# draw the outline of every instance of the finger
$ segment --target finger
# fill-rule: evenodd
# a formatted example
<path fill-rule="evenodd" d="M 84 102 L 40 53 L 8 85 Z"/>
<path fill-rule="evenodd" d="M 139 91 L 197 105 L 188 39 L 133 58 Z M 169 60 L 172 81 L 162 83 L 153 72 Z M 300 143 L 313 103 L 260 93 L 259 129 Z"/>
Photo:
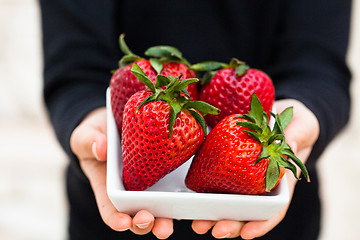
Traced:
<path fill-rule="evenodd" d="M 136 234 L 143 235 L 148 233 L 152 230 L 154 223 L 154 217 L 152 214 L 145 210 L 141 210 L 135 215 L 133 219 L 133 223 L 131 229 L 131 231 L 135 233 Z"/>
<path fill-rule="evenodd" d="M 100 161 L 106 161 L 107 159 L 107 139 L 105 135 L 103 134 L 97 136 L 95 141 L 92 144 L 92 152 L 95 158 L 96 159 Z"/>
<path fill-rule="evenodd" d="M 112 203 L 104 203 L 104 204 L 101 210 L 100 210 L 102 218 L 105 224 L 106 224 L 111 228 L 116 231 L 125 231 L 131 228 L 132 220 L 130 216 L 126 214 L 118 212 L 112 205 L 109 205 Z"/>
<path fill-rule="evenodd" d="M 71 136 L 70 143 L 71 148 L 75 155 L 80 159 L 95 159 L 104 161 L 106 158 L 107 146 L 106 131 L 103 129 L 106 128 L 106 113 L 104 108 L 100 108 L 90 113 L 83 121 L 73 132 Z"/>
<path fill-rule="evenodd" d="M 113 205 L 108 197 L 106 190 L 106 164 L 98 161 L 94 161 L 95 158 L 102 160 L 102 159 L 106 160 L 106 108 L 100 108 L 93 111 L 84 118 L 80 125 L 76 128 L 72 134 L 70 142 L 73 152 L 78 156 L 81 168 L 89 180 L 94 193 L 100 214 L 103 220 L 108 226 L 117 231 L 124 231 L 130 228 L 132 223 L 132 218 L 128 215 L 123 213 L 119 213 Z"/>
<path fill-rule="evenodd" d="M 81 161 L 81 166 L 84 172 L 87 176 L 89 180 L 92 187 L 100 214 L 103 220 L 108 226 L 114 230 L 119 231 L 124 231 L 130 228 L 132 224 L 132 219 L 129 215 L 122 213 L 118 212 L 109 199 L 106 190 L 106 182 L 105 178 L 106 170 L 106 163 L 90 160 L 92 161 Z"/>
<path fill-rule="evenodd" d="M 215 221 L 203 220 L 194 220 L 192 223 L 192 229 L 198 234 L 204 234 L 208 232 L 213 226 L 215 223 Z"/>
<path fill-rule="evenodd" d="M 263 221 L 257 221 L 249 222 L 245 223 L 240 231 L 240 234 L 243 239 L 252 239 L 263 236 L 276 226 L 284 217 L 286 213 L 287 209 L 287 207 L 286 207 L 271 218 L 269 220 Z"/>
<path fill-rule="evenodd" d="M 234 238 L 239 236 L 240 234 L 240 232 L 244 224 L 244 222 L 228 220 L 224 220 L 217 222 L 214 226 L 212 231 L 212 235 L 216 238 L 222 239 L 227 238 Z"/>
<path fill-rule="evenodd" d="M 164 218 L 156 218 L 155 221 L 152 231 L 155 236 L 159 239 L 167 239 L 173 232 L 173 221 L 172 219 Z"/>
<path fill-rule="evenodd" d="M 285 131 L 285 135 L 286 141 L 289 145 L 296 156 L 298 152 L 305 148 L 311 147 L 315 142 L 317 138 L 317 135 L 313 135 L 310 131 L 309 133 L 306 132 L 311 130 L 305 130 L 301 127 L 297 126 L 294 124 L 290 124 L 288 128 Z"/>
<path fill-rule="evenodd" d="M 240 232 L 240 236 L 244 239 L 251 239 L 263 236 L 264 235 L 270 231 L 276 226 L 280 223 L 285 216 L 290 204 L 297 181 L 298 180 L 290 175 L 292 174 L 287 174 L 287 178 L 289 186 L 289 196 L 290 198 L 288 204 L 282 209 L 277 213 L 269 219 L 264 221 L 257 221 L 249 222 L 245 223 Z"/>

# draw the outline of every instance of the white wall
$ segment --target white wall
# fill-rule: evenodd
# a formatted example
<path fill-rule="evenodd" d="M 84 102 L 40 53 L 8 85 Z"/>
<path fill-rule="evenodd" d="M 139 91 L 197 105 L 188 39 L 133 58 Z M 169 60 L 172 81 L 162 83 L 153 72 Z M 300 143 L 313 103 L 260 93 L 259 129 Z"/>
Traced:
<path fill-rule="evenodd" d="M 36 0 L 0 0 L 0 239 L 9 240 L 61 240 L 66 238 L 66 208 L 65 193 L 62 182 L 66 160 L 64 155 L 56 141 L 47 119 L 42 101 L 42 79 L 41 44 L 40 39 L 41 35 L 39 23 L 39 11 Z"/>

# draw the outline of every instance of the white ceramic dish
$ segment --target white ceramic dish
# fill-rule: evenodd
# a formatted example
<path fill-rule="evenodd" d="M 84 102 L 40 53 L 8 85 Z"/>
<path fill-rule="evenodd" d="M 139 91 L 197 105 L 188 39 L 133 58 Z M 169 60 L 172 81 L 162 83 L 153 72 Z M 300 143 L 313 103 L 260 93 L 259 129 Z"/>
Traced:
<path fill-rule="evenodd" d="M 271 193 L 260 196 L 229 194 L 196 193 L 190 190 L 185 186 L 184 181 L 186 174 L 191 162 L 191 159 L 174 171 L 166 176 L 154 185 L 145 191 L 125 191 L 122 181 L 122 160 L 121 142 L 113 116 L 110 105 L 110 92 L 108 88 L 107 95 L 107 132 L 108 136 L 107 171 L 107 191 L 110 199 L 118 211 L 133 215 L 138 211 L 144 209 L 148 210 L 156 217 L 164 217 L 178 219 L 197 219 L 218 220 L 222 219 L 245 220 L 264 220 L 269 218 L 277 212 L 287 204 L 289 200 L 289 195 L 287 179 L 285 176 L 279 185 Z"/>

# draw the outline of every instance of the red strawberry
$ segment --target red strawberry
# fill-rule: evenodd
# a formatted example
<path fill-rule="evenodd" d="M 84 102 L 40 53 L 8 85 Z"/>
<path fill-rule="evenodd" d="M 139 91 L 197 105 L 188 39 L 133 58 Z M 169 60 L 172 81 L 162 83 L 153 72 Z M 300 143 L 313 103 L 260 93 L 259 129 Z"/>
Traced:
<path fill-rule="evenodd" d="M 135 93 L 141 90 L 145 89 L 144 84 L 139 81 L 131 71 L 132 64 L 127 64 L 129 65 L 122 66 L 117 69 L 112 76 L 110 83 L 111 99 L 112 112 L 118 128 L 121 134 L 123 118 L 123 113 L 125 105 L 129 98 Z M 155 70 L 151 66 L 149 60 L 141 59 L 134 62 L 141 67 L 141 68 L 149 77 L 155 83 L 156 74 Z"/>
<path fill-rule="evenodd" d="M 158 75 L 155 87 L 151 81 L 140 68 L 135 63 L 132 68 L 132 72 L 145 84 L 149 87 L 150 90 L 143 90 L 134 94 L 125 105 L 122 133 L 123 171 L 123 181 L 124 185 L 127 190 L 144 190 L 153 185 L 167 174 L 175 169 L 188 160 L 200 147 L 203 141 L 206 131 L 205 122 L 201 114 L 212 113 L 217 113 L 217 109 L 205 103 L 198 101 L 190 101 L 188 97 L 181 94 L 182 89 L 194 82 L 199 80 L 192 78 L 181 81 L 177 78 L 173 77 L 168 78 L 162 75 Z M 167 85 L 165 90 L 159 87 Z"/>
<path fill-rule="evenodd" d="M 129 98 L 135 93 L 141 90 L 145 89 L 145 85 L 139 81 L 131 71 L 132 66 L 134 62 L 141 68 L 153 83 L 155 83 L 157 73 L 154 69 L 161 70 L 162 75 L 178 77 L 178 76 L 183 75 L 182 79 L 189 78 L 194 78 L 195 76 L 194 72 L 188 68 L 185 64 L 189 64 L 182 56 L 181 52 L 175 48 L 168 46 L 159 46 L 147 49 L 148 54 L 156 53 L 160 49 L 165 49 L 169 51 L 167 57 L 162 54 L 160 59 L 152 58 L 154 59 L 147 60 L 136 55 L 129 49 L 124 40 L 124 34 L 121 34 L 119 40 L 121 49 L 125 55 L 119 62 L 119 67 L 113 74 L 110 82 L 111 100 L 112 111 L 119 131 L 121 134 L 124 107 Z M 195 82 L 188 87 L 190 95 L 195 99 L 197 98 L 197 86 Z"/>
<path fill-rule="evenodd" d="M 291 120 L 292 116 L 292 108 L 287 109 L 279 115 L 275 115 L 275 125 L 271 132 L 268 122 L 268 116 L 263 110 L 259 99 L 253 94 L 250 113 L 246 115 L 241 115 L 235 114 L 226 117 L 222 120 L 214 127 L 205 140 L 201 148 L 196 154 L 193 160 L 185 181 L 187 187 L 197 192 L 233 193 L 244 194 L 262 194 L 270 191 L 278 184 L 283 176 L 285 168 L 289 169 L 297 176 L 295 164 L 299 166 L 305 177 L 309 180 L 307 170 L 300 160 L 296 157 L 290 148 L 285 142 L 283 131 Z"/>
<path fill-rule="evenodd" d="M 144 84 L 139 81 L 131 71 L 131 68 L 134 62 L 142 69 L 151 80 L 151 81 L 155 83 L 156 73 L 149 60 L 144 59 L 132 53 L 126 44 L 124 40 L 124 34 L 121 34 L 119 40 L 121 49 L 125 55 L 119 62 L 119 67 L 113 74 L 110 81 L 111 102 L 112 110 L 119 132 L 121 133 L 123 119 L 123 115 L 124 107 L 126 103 L 131 96 L 138 91 L 145 89 Z"/>
<path fill-rule="evenodd" d="M 275 90 L 272 81 L 267 74 L 260 70 L 249 67 L 236 59 L 232 59 L 229 65 L 215 62 L 206 62 L 193 65 L 192 69 L 200 71 L 203 70 L 211 70 L 211 74 L 206 75 L 210 81 L 201 88 L 199 95 L 199 99 L 208 103 L 220 109 L 221 113 L 215 116 L 207 116 L 206 120 L 210 127 L 214 127 L 220 120 L 229 115 L 237 113 L 238 114 L 244 114 L 249 112 L 252 93 L 256 93 L 262 104 L 264 109 L 268 114 L 270 116 L 269 112 L 272 108 L 274 102 Z M 221 68 L 219 69 L 221 70 L 213 71 L 212 70 Z"/>

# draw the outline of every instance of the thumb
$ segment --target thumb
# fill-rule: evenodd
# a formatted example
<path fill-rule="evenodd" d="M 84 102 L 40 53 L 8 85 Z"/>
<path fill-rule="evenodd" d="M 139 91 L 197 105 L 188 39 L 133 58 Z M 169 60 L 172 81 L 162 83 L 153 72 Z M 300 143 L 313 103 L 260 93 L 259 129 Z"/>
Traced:
<path fill-rule="evenodd" d="M 105 108 L 94 110 L 94 111 L 87 115 L 84 119 L 79 125 L 73 132 L 71 136 L 70 143 L 71 148 L 74 154 L 80 159 L 87 159 L 94 158 L 100 161 L 106 161 L 107 148 L 106 125 L 106 112 Z"/>
<path fill-rule="evenodd" d="M 296 154 L 303 150 L 303 149 L 312 148 L 317 139 L 319 135 L 319 127 L 316 117 L 311 115 L 303 114 L 303 116 L 299 117 L 295 115 L 292 122 L 288 126 L 285 130 L 285 135 L 286 141 L 292 149 L 295 154 Z"/>
<path fill-rule="evenodd" d="M 316 141 L 319 135 L 319 124 L 317 119 L 313 112 L 304 105 L 304 104 L 297 100 L 291 99 L 284 99 L 276 102 L 276 106 L 280 112 L 289 106 L 293 106 L 293 117 L 290 123 L 285 130 L 285 135 L 286 141 L 292 149 L 295 154 L 305 149 L 312 147 Z"/>

